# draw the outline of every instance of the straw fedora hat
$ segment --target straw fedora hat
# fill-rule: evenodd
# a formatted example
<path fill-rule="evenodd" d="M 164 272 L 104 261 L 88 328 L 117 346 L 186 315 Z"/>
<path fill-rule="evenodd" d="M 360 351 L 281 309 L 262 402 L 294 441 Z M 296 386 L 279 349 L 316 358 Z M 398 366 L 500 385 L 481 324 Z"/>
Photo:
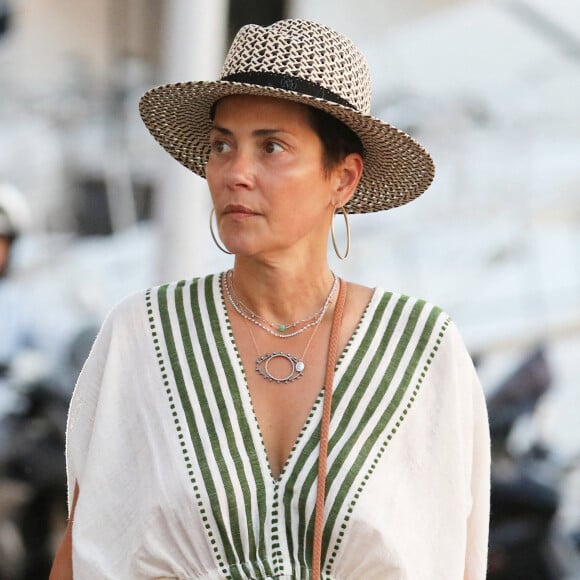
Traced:
<path fill-rule="evenodd" d="M 340 120 L 357 134 L 364 146 L 364 168 L 362 177 L 355 193 L 344 209 L 350 213 L 369 213 L 393 208 L 407 203 L 423 193 L 434 179 L 434 163 L 422 146 L 402 131 L 370 115 L 371 91 L 368 65 L 358 48 L 345 36 L 319 23 L 296 19 L 281 20 L 267 27 L 248 25 L 239 30 L 226 57 L 219 80 L 170 84 L 151 89 L 141 99 L 139 108 L 142 119 L 154 138 L 181 164 L 203 177 L 210 150 L 209 141 L 212 108 L 219 99 L 230 95 L 245 94 L 283 98 L 323 110 Z"/>

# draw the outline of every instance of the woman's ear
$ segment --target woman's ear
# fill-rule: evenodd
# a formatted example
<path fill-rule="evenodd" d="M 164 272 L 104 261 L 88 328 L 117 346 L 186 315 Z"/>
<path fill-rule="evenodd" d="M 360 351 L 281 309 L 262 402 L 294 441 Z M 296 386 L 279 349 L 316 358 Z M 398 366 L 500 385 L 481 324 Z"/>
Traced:
<path fill-rule="evenodd" d="M 361 155 L 357 153 L 350 153 L 344 159 L 335 169 L 335 189 L 333 201 L 336 207 L 342 207 L 348 202 L 354 193 L 362 176 L 363 168 L 363 160 Z"/>

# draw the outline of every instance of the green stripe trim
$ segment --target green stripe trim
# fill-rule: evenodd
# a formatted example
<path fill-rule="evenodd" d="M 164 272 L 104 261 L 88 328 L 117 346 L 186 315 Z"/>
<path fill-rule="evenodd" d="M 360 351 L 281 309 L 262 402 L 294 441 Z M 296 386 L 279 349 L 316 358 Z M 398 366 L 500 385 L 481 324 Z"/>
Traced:
<path fill-rule="evenodd" d="M 217 497 L 218 489 L 223 489 L 227 502 L 227 511 L 214 500 L 210 505 L 215 521 L 215 533 L 221 541 L 225 557 L 229 564 L 228 578 L 271 576 L 272 572 L 267 551 L 266 520 L 268 511 L 265 484 L 251 430 L 240 394 L 241 385 L 237 384 L 235 370 L 229 356 L 220 322 L 218 302 L 220 293 L 219 280 L 215 275 L 191 281 L 188 290 L 186 282 L 179 282 L 174 289 L 175 312 L 178 329 L 172 327 L 167 295 L 160 302 L 160 310 L 168 352 L 193 446 L 201 471 L 201 476 L 210 498 Z M 177 331 L 183 346 L 188 369 L 179 364 L 176 343 Z M 189 290 L 192 323 L 188 320 L 185 293 Z M 203 383 L 205 375 L 212 386 L 212 402 L 208 397 L 208 388 Z M 196 421 L 193 411 L 193 404 L 202 415 L 201 425 Z M 192 381 L 195 403 L 191 400 L 187 385 Z M 211 445 L 205 448 L 201 435 L 204 430 Z M 249 480 L 246 474 L 244 462 L 249 466 L 254 481 Z M 241 542 L 243 532 L 247 533 L 248 545 L 244 547 Z M 234 466 L 236 476 L 232 479 L 227 463 Z M 220 439 L 215 425 L 222 427 L 225 436 Z M 219 371 L 226 377 L 226 385 L 220 385 Z M 227 409 L 230 399 L 234 410 L 233 416 Z M 226 326 L 231 339 L 232 334 L 226 317 Z M 202 293 L 206 304 L 202 307 L 201 300 Z M 257 509 L 256 522 L 252 509 Z M 225 308 L 222 295 L 220 307 Z M 234 430 L 234 420 L 239 431 Z"/>
<path fill-rule="evenodd" d="M 165 285 L 159 288 L 157 294 L 159 312 L 163 334 L 175 383 L 189 430 L 191 440 L 194 445 L 199 443 L 199 437 L 195 429 L 192 429 L 193 419 L 193 410 L 188 396 L 183 374 L 177 353 L 169 314 L 167 294 L 169 286 Z M 206 515 L 202 514 L 205 529 L 217 563 L 223 573 L 227 578 L 231 578 L 224 558 L 220 551 L 211 525 Z M 188 457 L 184 457 L 187 468 L 191 474 L 192 466 Z M 210 497 L 216 494 L 215 488 L 209 487 L 205 481 Z M 197 489 L 196 497 L 199 506 L 202 497 Z M 203 465 L 203 458 L 198 457 L 198 463 Z M 183 286 L 184 282 L 178 282 L 177 287 Z M 231 557 L 226 551 L 226 561 Z M 176 417 L 175 410 L 171 413 Z M 174 419 L 177 425 L 179 419 Z M 212 515 L 216 515 L 212 509 Z"/>
<path fill-rule="evenodd" d="M 193 350 L 192 339 L 188 331 L 188 323 L 185 315 L 183 299 L 183 284 L 179 283 L 175 290 L 175 307 L 180 331 L 190 375 L 196 394 L 196 403 L 203 416 L 203 426 L 211 440 L 218 441 L 218 434 L 215 427 L 205 389 L 203 387 L 199 366 Z M 207 452 L 199 435 L 202 426 L 197 424 L 192 414 L 186 414 L 189 428 L 196 453 L 200 459 L 201 474 L 210 497 L 218 497 L 217 488 L 220 482 L 215 482 L 209 465 L 214 462 L 219 466 L 222 477 L 222 484 L 226 490 L 227 505 L 229 513 L 237 513 L 237 505 L 232 491 L 233 485 L 226 466 L 226 459 L 220 446 L 216 444 Z M 230 518 L 220 508 L 219 502 L 215 501 L 212 505 L 212 509 L 228 562 L 232 563 L 238 560 L 235 550 L 228 536 L 230 525 L 233 537 L 240 537 L 239 523 L 237 518 Z M 198 342 L 203 349 L 206 344 L 202 326 L 197 322 L 195 329 L 199 336 Z M 184 386 L 184 394 L 183 398 L 187 399 L 187 405 L 191 409 L 191 402 Z M 194 292 L 197 288 L 199 281 L 195 280 L 190 287 L 190 291 Z"/>
<path fill-rule="evenodd" d="M 331 510 L 325 528 L 325 540 L 328 542 L 336 520 L 349 491 L 379 438 L 384 432 L 400 404 L 407 389 L 430 337 L 438 314 L 437 310 L 432 310 L 422 331 L 412 357 L 407 366 L 403 377 L 385 411 L 378 421 L 374 430 L 364 443 L 354 465 L 342 482 Z M 332 485 L 344 462 L 360 438 L 364 428 L 370 420 L 381 399 L 385 397 L 388 389 L 392 387 L 393 378 L 410 343 L 422 312 L 425 306 L 425 302 L 419 301 L 413 307 L 406 325 L 386 372 L 366 409 L 361 420 L 347 442 L 342 448 L 329 472 L 327 482 L 328 488 Z M 334 433 L 333 447 L 347 427 L 346 423 Z M 349 408 L 345 414 L 346 418 L 353 415 L 354 409 Z M 381 354 L 381 359 L 386 349 L 386 343 Z"/>
<path fill-rule="evenodd" d="M 327 524 L 333 519 L 329 517 L 324 532 L 326 550 L 334 528 L 337 530 L 337 538 L 335 544 L 329 553 L 326 563 L 326 573 L 330 574 L 347 529 L 351 516 L 358 501 L 393 437 L 397 434 L 414 403 L 450 322 L 449 318 L 444 320 L 437 330 L 437 321 L 441 318 L 442 310 L 433 306 L 409 365 L 405 373 L 404 384 L 401 384 L 395 396 L 388 405 L 388 409 L 383 415 L 380 422 L 372 436 L 374 441 L 373 446 L 378 438 L 377 435 L 385 434 L 385 429 L 395 412 L 399 408 L 405 393 L 409 388 L 411 379 L 415 376 L 420 360 L 424 357 L 426 349 L 433 336 L 434 331 L 438 333 L 433 346 L 427 357 L 408 401 L 401 411 L 392 429 L 387 433 L 368 470 L 359 480 L 359 484 L 343 516 L 341 525 L 337 527 L 338 510 L 336 514 L 333 529 Z M 364 447 L 365 462 L 370 455 L 371 447 L 366 441 Z M 345 499 L 347 491 L 337 495 L 337 500 L 341 495 Z M 361 464 L 357 472 L 359 476 Z M 351 476 L 351 489 L 353 484 Z"/>
<path fill-rule="evenodd" d="M 264 522 L 267 514 L 266 495 L 258 456 L 252 443 L 252 432 L 243 409 L 243 403 L 240 396 L 240 389 L 246 385 L 237 385 L 234 369 L 230 360 L 219 324 L 218 311 L 214 293 L 214 283 L 220 284 L 216 276 L 212 276 L 205 279 L 204 294 L 208 310 L 211 329 L 211 337 L 214 341 L 222 368 L 226 376 L 228 394 L 233 400 L 236 417 L 231 417 L 227 410 L 227 404 L 224 393 L 219 384 L 216 363 L 207 344 L 208 340 L 202 325 L 202 315 L 194 288 L 191 288 L 191 302 L 195 325 L 198 330 L 198 338 L 202 348 L 204 362 L 214 388 L 214 393 L 218 407 L 221 421 L 226 432 L 230 454 L 235 464 L 237 476 L 243 495 L 244 505 L 238 509 L 243 509 L 248 525 L 247 533 L 249 540 L 248 559 L 253 562 L 259 561 L 263 563 L 267 562 L 266 542 Z M 251 487 L 255 489 L 258 507 L 258 528 L 262 536 L 256 539 L 253 525 Z M 236 444 L 236 437 L 232 423 L 234 419 L 241 430 L 241 449 Z M 248 481 L 244 468 L 243 461 L 248 461 L 253 475 L 253 482 Z M 271 575 L 271 570 L 252 571 L 253 575 L 265 573 Z M 227 494 L 235 495 L 235 488 L 226 489 Z M 214 420 L 210 412 L 206 420 Z M 243 552 L 240 545 L 238 551 Z"/>
<path fill-rule="evenodd" d="M 344 461 L 356 443 L 368 422 L 373 416 L 377 407 L 393 384 L 393 378 L 408 347 L 423 307 L 422 303 L 416 303 L 412 309 L 385 373 L 382 377 L 360 421 L 349 437 L 349 443 L 343 445 L 336 461 L 330 469 L 327 478 L 328 487 L 332 485 Z M 360 383 L 352 394 L 347 408 L 329 442 L 329 450 L 333 449 L 351 426 L 351 419 L 363 398 L 364 393 L 369 389 L 389 345 L 392 341 L 392 336 L 407 301 L 406 297 L 399 299 L 391 316 L 383 339 L 377 349 L 373 358 Z M 398 404 L 406 387 L 406 383 L 402 381 L 387 409 L 387 422 Z M 345 390 L 350 382 L 345 384 Z"/>
<path fill-rule="evenodd" d="M 422 303 L 418 302 L 414 304 L 406 321 L 405 326 L 386 371 L 380 378 L 380 383 L 372 387 L 378 368 L 393 338 L 393 334 L 409 299 L 405 296 L 398 299 L 389 320 L 386 330 L 368 367 L 360 383 L 354 390 L 350 386 L 351 398 L 339 424 L 329 441 L 329 454 L 337 446 L 341 439 L 352 426 L 352 419 L 363 398 L 363 394 L 373 388 L 371 401 L 365 404 L 365 410 L 355 429 L 351 431 L 347 441 L 343 442 L 339 452 L 329 468 L 326 483 L 327 490 L 334 484 L 349 454 L 360 439 L 365 427 L 375 414 L 380 402 L 386 395 L 388 390 L 394 388 L 393 379 L 403 356 L 409 345 L 423 307 Z M 328 512 L 323 535 L 323 549 L 326 554 L 331 533 L 346 497 L 355 479 L 360 473 L 366 459 L 390 420 L 407 387 L 406 383 L 402 381 L 377 426 L 362 446 L 361 452 L 341 482 L 335 501 Z M 314 527 L 314 518 L 309 523 L 309 527 Z"/>
<path fill-rule="evenodd" d="M 232 398 L 239 422 L 239 426 L 245 447 L 245 455 L 239 455 L 240 463 L 247 460 L 250 464 L 257 501 L 258 522 L 250 522 L 258 528 L 257 549 L 249 556 L 257 559 L 265 568 L 259 572 L 265 575 L 271 575 L 272 572 L 268 558 L 267 548 L 266 527 L 265 523 L 268 512 L 266 485 L 262 472 L 260 459 L 256 447 L 253 443 L 254 439 L 251 426 L 244 408 L 241 393 L 243 388 L 250 397 L 244 369 L 235 342 L 229 319 L 226 313 L 226 307 L 219 276 L 211 276 L 211 282 L 206 283 L 206 301 L 212 305 L 212 311 L 218 313 L 218 307 L 215 296 L 219 296 L 220 307 L 227 330 L 230 345 L 234 352 L 243 378 L 241 383 L 236 383 L 234 368 L 228 353 L 224 335 L 219 323 L 219 315 L 210 318 L 213 337 L 228 380 L 229 386 L 228 394 Z M 213 286 L 217 288 L 215 292 L 211 292 Z"/>

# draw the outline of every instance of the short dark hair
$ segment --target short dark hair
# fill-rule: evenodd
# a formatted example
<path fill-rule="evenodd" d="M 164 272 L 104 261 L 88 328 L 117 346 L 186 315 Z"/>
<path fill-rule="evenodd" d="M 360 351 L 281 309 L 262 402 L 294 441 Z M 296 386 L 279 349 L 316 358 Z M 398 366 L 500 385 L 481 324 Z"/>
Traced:
<path fill-rule="evenodd" d="M 355 132 L 342 122 L 333 116 L 319 109 L 307 105 L 307 119 L 311 127 L 320 139 L 323 147 L 323 163 L 324 169 L 327 174 L 348 155 L 352 153 L 357 153 L 364 157 L 364 148 L 360 139 Z"/>

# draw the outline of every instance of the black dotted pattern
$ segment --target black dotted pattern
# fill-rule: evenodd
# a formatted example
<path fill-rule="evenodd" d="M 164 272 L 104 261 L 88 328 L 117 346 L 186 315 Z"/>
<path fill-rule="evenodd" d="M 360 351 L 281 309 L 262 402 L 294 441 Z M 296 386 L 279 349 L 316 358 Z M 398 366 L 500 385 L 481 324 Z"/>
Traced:
<path fill-rule="evenodd" d="M 280 502 L 279 493 L 279 487 L 277 482 L 275 482 L 271 516 L 272 534 L 271 538 L 272 544 L 271 543 L 272 553 L 272 560 L 274 568 L 274 573 L 276 576 L 282 574 L 283 558 L 279 536 L 280 533 L 279 528 L 279 506 Z"/>

